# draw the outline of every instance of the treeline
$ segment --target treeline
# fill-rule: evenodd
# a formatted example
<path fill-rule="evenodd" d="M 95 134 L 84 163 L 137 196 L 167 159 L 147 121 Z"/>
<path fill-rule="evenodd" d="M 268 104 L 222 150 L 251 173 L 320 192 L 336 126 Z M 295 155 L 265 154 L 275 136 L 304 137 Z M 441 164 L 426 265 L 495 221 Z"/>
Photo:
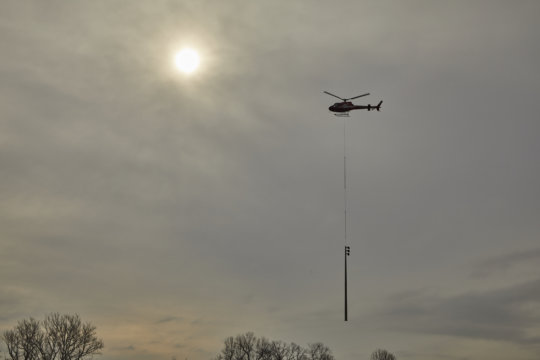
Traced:
<path fill-rule="evenodd" d="M 255 336 L 251 331 L 246 333 L 225 339 L 223 350 L 212 360 L 335 360 L 329 347 L 320 342 L 309 344 L 307 348 L 294 343 L 288 343 L 281 341 L 271 341 L 263 337 L 259 338 Z M 396 360 L 396 356 L 384 349 L 377 349 L 370 355 L 370 360 Z"/>
<path fill-rule="evenodd" d="M 259 338 L 255 336 L 251 331 L 247 333 L 227 338 L 224 343 L 224 347 L 214 360 L 334 360 L 331 350 L 326 346 L 319 342 L 311 344 L 306 348 L 294 343 L 288 343 L 281 341 L 271 341 L 263 337 Z"/>
<path fill-rule="evenodd" d="M 89 360 L 100 353 L 104 346 L 103 341 L 96 336 L 96 327 L 89 323 L 83 323 L 78 315 L 62 315 L 58 313 L 48 314 L 42 322 L 31 318 L 19 321 L 13 329 L 5 331 L 1 334 L 0 339 L 5 343 L 7 350 L 3 360 Z M 308 347 L 303 347 L 293 342 L 272 341 L 263 337 L 259 338 L 251 332 L 246 333 L 225 339 L 223 349 L 211 360 L 335 360 L 329 347 L 320 342 L 308 344 Z M 370 360 L 397 360 L 393 354 L 383 349 L 378 349 L 371 354 Z"/>

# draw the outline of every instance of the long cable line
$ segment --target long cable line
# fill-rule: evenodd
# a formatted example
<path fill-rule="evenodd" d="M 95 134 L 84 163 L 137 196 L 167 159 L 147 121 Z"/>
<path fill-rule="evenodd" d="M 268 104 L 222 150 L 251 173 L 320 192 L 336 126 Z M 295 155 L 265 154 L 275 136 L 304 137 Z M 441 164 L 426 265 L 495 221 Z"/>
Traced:
<path fill-rule="evenodd" d="M 344 321 L 348 321 L 348 305 L 347 282 L 347 258 L 350 252 L 350 247 L 348 246 L 347 235 L 347 210 L 348 206 L 347 199 L 347 177 L 346 156 L 347 152 L 346 137 L 346 117 L 344 117 L 343 128 L 344 140 L 343 142 L 344 146 L 343 150 L 344 154 L 344 213 L 344 240 L 345 244 L 344 261 Z"/>
<path fill-rule="evenodd" d="M 343 128 L 344 140 L 343 142 L 344 146 L 343 150 L 344 154 L 344 236 L 345 246 L 347 246 L 347 209 L 348 205 L 347 200 L 347 169 L 346 164 L 347 166 L 346 157 L 347 146 L 346 143 L 346 119 L 344 116 Z"/>

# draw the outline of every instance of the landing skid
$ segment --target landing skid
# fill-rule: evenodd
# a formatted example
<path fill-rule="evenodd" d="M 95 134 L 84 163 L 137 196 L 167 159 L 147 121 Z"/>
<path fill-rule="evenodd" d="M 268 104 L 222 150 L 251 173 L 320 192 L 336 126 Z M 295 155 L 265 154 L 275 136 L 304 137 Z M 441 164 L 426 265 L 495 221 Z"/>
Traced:
<path fill-rule="evenodd" d="M 337 117 L 349 117 L 349 113 L 347 112 L 343 112 L 345 113 L 335 113 L 333 114 Z"/>

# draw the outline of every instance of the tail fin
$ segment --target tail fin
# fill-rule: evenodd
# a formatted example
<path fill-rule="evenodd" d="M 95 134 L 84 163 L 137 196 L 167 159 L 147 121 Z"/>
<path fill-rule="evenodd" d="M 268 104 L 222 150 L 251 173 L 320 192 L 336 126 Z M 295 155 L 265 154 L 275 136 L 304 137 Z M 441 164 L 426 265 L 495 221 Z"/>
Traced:
<path fill-rule="evenodd" d="M 381 100 L 375 108 L 378 110 L 376 111 L 380 111 L 380 108 L 383 101 Z"/>

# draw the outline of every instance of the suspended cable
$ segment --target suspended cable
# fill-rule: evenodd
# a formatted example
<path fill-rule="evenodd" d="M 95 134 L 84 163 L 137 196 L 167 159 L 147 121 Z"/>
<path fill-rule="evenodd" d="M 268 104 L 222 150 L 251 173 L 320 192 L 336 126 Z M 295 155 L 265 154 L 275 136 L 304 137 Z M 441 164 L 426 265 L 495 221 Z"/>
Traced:
<path fill-rule="evenodd" d="M 347 210 L 348 206 L 347 199 L 347 166 L 346 156 L 347 152 L 346 137 L 346 118 L 344 118 L 343 127 L 344 140 L 343 142 L 344 146 L 343 150 L 344 154 L 344 171 L 343 175 L 344 179 L 344 240 L 345 244 L 344 263 L 344 320 L 348 322 L 348 305 L 347 282 L 347 258 L 350 253 L 350 247 L 348 246 L 347 235 Z"/>

